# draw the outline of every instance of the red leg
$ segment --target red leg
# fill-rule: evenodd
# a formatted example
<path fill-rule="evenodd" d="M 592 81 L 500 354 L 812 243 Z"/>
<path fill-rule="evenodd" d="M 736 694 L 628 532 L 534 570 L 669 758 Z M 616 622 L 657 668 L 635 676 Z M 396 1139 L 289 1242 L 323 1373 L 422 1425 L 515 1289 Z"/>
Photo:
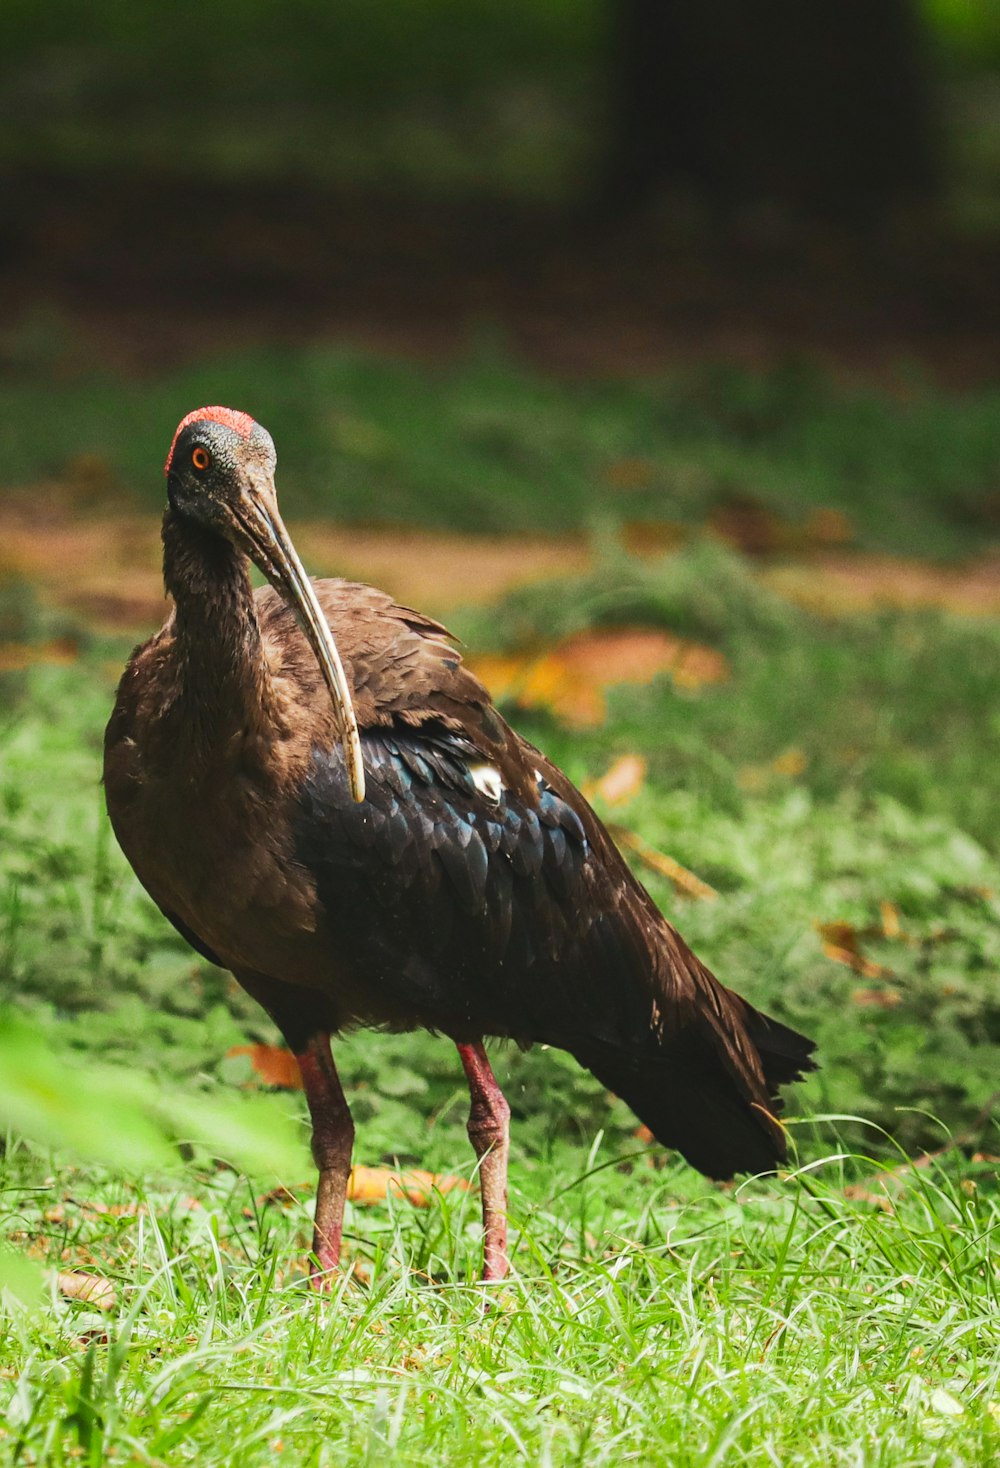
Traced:
<path fill-rule="evenodd" d="M 319 1172 L 309 1281 L 315 1290 L 332 1288 L 332 1273 L 339 1265 L 344 1212 L 354 1139 L 354 1123 L 334 1064 L 327 1033 L 317 1033 L 296 1055 L 312 1120 L 312 1151 Z"/>
<path fill-rule="evenodd" d="M 481 1042 L 457 1046 L 470 1090 L 471 1105 L 467 1132 L 478 1157 L 484 1230 L 484 1264 L 482 1277 L 485 1281 L 502 1280 L 508 1272 L 507 1241 L 507 1182 L 510 1108 L 496 1080 Z"/>

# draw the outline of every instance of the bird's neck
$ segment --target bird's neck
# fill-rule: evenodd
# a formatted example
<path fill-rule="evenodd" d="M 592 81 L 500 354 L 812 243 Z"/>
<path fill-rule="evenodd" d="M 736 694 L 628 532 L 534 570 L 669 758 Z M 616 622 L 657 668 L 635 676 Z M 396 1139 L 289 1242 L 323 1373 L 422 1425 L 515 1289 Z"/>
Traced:
<path fill-rule="evenodd" d="M 167 509 L 163 522 L 164 584 L 175 605 L 173 626 L 179 694 L 186 710 L 185 727 L 196 730 L 199 742 L 209 744 L 224 742 L 231 733 L 250 729 L 264 717 L 270 701 L 270 676 L 263 649 L 247 558 L 226 540 Z"/>

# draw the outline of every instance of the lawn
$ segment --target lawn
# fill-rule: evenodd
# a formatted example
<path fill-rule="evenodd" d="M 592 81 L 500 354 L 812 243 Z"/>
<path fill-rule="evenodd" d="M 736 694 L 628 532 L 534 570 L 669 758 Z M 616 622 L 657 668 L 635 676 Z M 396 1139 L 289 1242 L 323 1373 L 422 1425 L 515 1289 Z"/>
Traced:
<path fill-rule="evenodd" d="M 820 617 L 775 596 L 751 561 L 701 534 L 704 523 L 738 496 L 793 529 L 835 509 L 864 547 L 958 555 L 977 549 L 995 497 L 996 394 L 842 388 L 798 369 L 762 379 L 703 371 L 670 381 L 562 386 L 496 360 L 432 373 L 342 353 L 292 353 L 192 368 L 150 384 L 68 379 L 49 391 L 51 433 L 33 437 L 43 372 L 0 383 L 11 485 L 59 477 L 76 454 L 97 456 L 124 504 L 155 503 L 166 428 L 197 401 L 231 397 L 273 427 L 291 507 L 299 513 L 522 531 L 596 531 L 602 546 L 589 573 L 451 615 L 475 659 L 612 624 L 663 628 L 724 658 L 726 677 L 693 685 L 668 677 L 611 691 L 605 723 L 574 729 L 545 707 L 507 711 L 579 782 L 594 782 L 623 754 L 645 758 L 646 777 L 620 802 L 595 794 L 601 813 L 710 883 L 715 900 L 692 900 L 643 867 L 652 892 L 720 977 L 819 1040 L 822 1067 L 790 1108 L 796 1161 L 784 1177 L 719 1189 L 643 1143 L 628 1112 L 557 1052 L 496 1052 L 512 1111 L 512 1280 L 501 1289 L 479 1287 L 475 1191 L 350 1206 L 349 1270 L 330 1304 L 309 1297 L 296 1264 L 308 1234 L 311 1172 L 300 1096 L 262 1089 L 241 1046 L 275 1040 L 264 1018 L 163 923 L 138 888 L 108 832 L 98 783 L 100 738 L 127 641 L 108 632 L 76 627 L 78 655 L 64 667 L 33 660 L 66 618 L 22 586 L 0 585 L 3 661 L 0 730 L 0 962 L 4 999 L 0 1112 L 9 1130 L 0 1170 L 0 1278 L 6 1283 L 0 1402 L 10 1461 L 234 1464 L 399 1462 L 984 1464 L 1000 1456 L 999 1195 L 994 1093 L 1000 1069 L 1000 847 L 996 832 L 1000 624 L 937 610 Z M 358 1124 L 357 1159 L 472 1178 L 460 1068 L 443 1039 L 357 1034 L 336 1049 Z M 681 527 L 679 549 L 634 560 L 613 543 L 623 521 Z M 54 1272 L 87 1272 L 104 1282 L 101 1301 L 67 1298 Z"/>

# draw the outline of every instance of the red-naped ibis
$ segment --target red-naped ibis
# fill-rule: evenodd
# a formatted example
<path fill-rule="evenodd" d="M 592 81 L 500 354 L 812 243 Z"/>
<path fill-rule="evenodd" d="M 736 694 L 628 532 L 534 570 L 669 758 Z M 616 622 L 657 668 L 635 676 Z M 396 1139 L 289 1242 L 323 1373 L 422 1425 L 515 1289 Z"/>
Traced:
<path fill-rule="evenodd" d="M 484 1052 L 484 1036 L 562 1047 L 629 1105 L 660 1141 L 713 1179 L 772 1170 L 786 1155 L 778 1089 L 813 1068 L 811 1041 L 761 1013 L 716 980 L 657 909 L 584 799 L 560 770 L 506 724 L 440 624 L 366 585 L 307 578 L 277 510 L 273 440 L 251 416 L 208 406 L 182 419 L 166 460 L 168 504 L 163 523 L 164 579 L 175 606 L 163 629 L 132 654 L 105 737 L 107 807 L 120 844 L 154 902 L 199 953 L 230 971 L 271 1016 L 298 1060 L 312 1121 L 313 1152 L 319 1171 L 311 1275 L 321 1287 L 337 1264 L 355 1128 L 331 1056 L 330 1036 L 360 1026 L 437 1031 L 455 1042 L 472 1097 L 468 1131 L 479 1162 L 485 1237 L 484 1279 L 506 1274 L 506 1203 L 509 1110 Z M 250 559 L 271 585 L 252 590 Z"/>

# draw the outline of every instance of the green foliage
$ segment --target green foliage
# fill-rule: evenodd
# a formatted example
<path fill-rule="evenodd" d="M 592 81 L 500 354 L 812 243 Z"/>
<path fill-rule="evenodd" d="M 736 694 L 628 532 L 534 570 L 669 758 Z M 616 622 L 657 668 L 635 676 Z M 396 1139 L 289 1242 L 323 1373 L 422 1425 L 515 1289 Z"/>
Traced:
<path fill-rule="evenodd" d="M 752 572 L 747 562 L 714 538 L 697 537 L 681 551 L 659 559 L 639 559 L 629 554 L 612 534 L 598 538 L 595 568 L 587 575 L 527 585 L 512 592 L 496 607 L 470 607 L 461 621 L 464 637 L 471 645 L 510 650 L 547 644 L 591 627 L 643 625 L 661 626 L 678 634 L 730 645 L 735 638 L 773 644 L 784 635 L 799 638 L 812 620 L 769 591 Z"/>
<path fill-rule="evenodd" d="M 981 69 L 995 68 L 1000 61 L 1000 3 L 996 0 L 921 0 L 921 6 L 932 31 L 945 53 L 952 59 Z"/>
<path fill-rule="evenodd" d="M 581 778 L 622 751 L 639 750 L 651 761 L 654 783 L 684 788 L 739 819 L 752 821 L 756 797 L 782 795 L 782 776 L 766 767 L 790 747 L 800 751 L 803 768 L 796 777 L 824 806 L 841 795 L 890 796 L 918 812 L 952 821 L 997 854 L 995 758 L 1000 742 L 995 693 L 1000 673 L 1000 631 L 995 622 L 930 612 L 821 619 L 784 602 L 754 578 L 743 558 L 706 539 L 658 561 L 636 560 L 610 544 L 589 576 L 526 586 L 487 611 L 477 607 L 453 621 L 472 641 L 497 650 L 536 646 L 591 626 L 653 624 L 719 646 L 732 664 L 732 680 L 691 693 L 662 680 L 648 689 L 622 692 L 613 699 L 612 720 L 603 730 L 569 733 L 537 715 L 513 714 L 520 727 Z"/>
<path fill-rule="evenodd" d="M 566 384 L 542 377 L 485 349 L 469 362 L 436 371 L 329 348 L 258 351 L 189 366 L 151 382 L 72 374 L 57 370 L 64 344 L 50 322 L 37 338 L 29 323 L 8 349 L 18 371 L 0 379 L 0 436 L 5 444 L 4 479 L 17 485 L 61 475 L 80 454 L 96 456 L 126 493 L 151 506 L 163 503 L 159 469 L 176 422 L 195 405 L 221 401 L 250 411 L 271 430 L 279 451 L 279 486 L 285 511 L 359 522 L 399 522 L 478 531 L 556 531 L 638 520 L 698 526 L 720 505 L 747 498 L 801 526 L 816 509 L 843 511 L 863 545 L 947 557 L 978 550 L 996 512 L 1000 391 L 990 386 L 955 395 L 915 382 L 898 399 L 874 388 L 840 386 L 807 367 L 792 364 L 765 373 L 707 366 L 655 380 Z"/>
<path fill-rule="evenodd" d="M 87 1065 L 70 1062 L 46 1043 L 45 1026 L 0 1014 L 0 1128 L 43 1144 L 65 1148 L 78 1157 L 104 1161 L 132 1171 L 164 1167 L 179 1155 L 173 1143 L 202 1145 L 215 1157 L 240 1163 L 257 1174 L 278 1175 L 303 1161 L 286 1120 L 258 1098 L 193 1095 L 161 1088 L 147 1071 L 97 1063 L 92 1056 Z"/>
<path fill-rule="evenodd" d="M 598 775 L 619 752 L 641 752 L 650 762 L 648 785 L 627 809 L 609 813 L 700 874 L 723 894 L 715 904 L 683 904 L 654 874 L 640 873 L 701 954 L 726 981 L 819 1039 L 824 1067 L 795 1104 L 871 1116 L 911 1147 L 936 1144 L 937 1126 L 924 1112 L 961 1131 L 984 1105 L 1000 1072 L 997 803 L 995 690 L 1000 676 L 1000 631 L 993 625 L 935 617 L 860 618 L 832 624 L 798 613 L 759 589 L 738 558 L 706 542 L 651 566 L 610 556 L 590 579 L 520 593 L 490 619 L 493 642 L 569 631 L 607 617 L 652 620 L 722 645 L 732 665 L 731 681 L 691 694 L 664 682 L 615 694 L 607 728 L 572 735 L 546 718 L 514 714 L 519 726 L 581 782 Z M 225 1058 L 235 1044 L 275 1038 L 265 1019 L 228 977 L 197 959 L 142 895 L 108 832 L 98 786 L 100 730 L 113 692 L 104 648 L 99 647 L 77 668 L 36 668 L 22 681 L 20 710 L 0 737 L 0 951 L 4 991 L 60 1049 L 98 1053 L 103 1061 L 155 1068 L 183 1089 L 249 1081 L 248 1063 Z M 428 1160 L 422 1117 L 462 1105 L 449 1045 L 432 1038 L 357 1035 L 340 1046 L 345 1076 L 356 1092 L 370 1154 Z M 508 1051 L 497 1062 L 518 1118 L 518 1145 L 527 1160 L 572 1137 L 581 1145 L 602 1125 L 624 1144 L 633 1122 L 570 1061 L 553 1053 Z M 837 921 L 864 933 L 863 958 L 887 971 L 874 982 L 825 957 L 816 925 Z M 896 907 L 903 937 L 885 938 L 879 928 L 882 903 Z M 486 636 L 486 626 L 469 617 L 472 635 Z M 791 774 L 779 757 L 793 750 Z"/>

